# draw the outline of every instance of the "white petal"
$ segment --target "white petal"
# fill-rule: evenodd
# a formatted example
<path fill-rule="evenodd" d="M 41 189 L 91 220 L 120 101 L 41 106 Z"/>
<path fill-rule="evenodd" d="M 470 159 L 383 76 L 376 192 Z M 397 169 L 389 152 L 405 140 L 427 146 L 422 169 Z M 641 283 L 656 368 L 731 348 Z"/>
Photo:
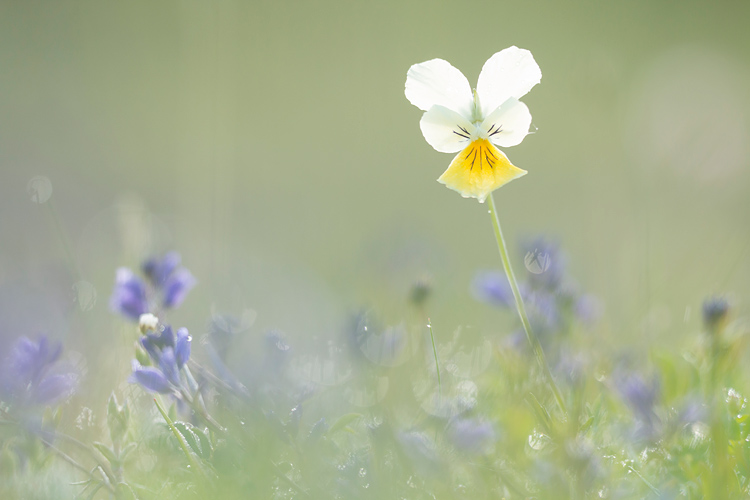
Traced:
<path fill-rule="evenodd" d="M 480 128 L 486 132 L 490 141 L 496 145 L 502 147 L 508 147 L 516 145 L 520 143 L 528 133 L 532 118 L 528 108 L 525 104 L 514 98 L 509 98 L 503 105 L 499 107 L 486 117 Z"/>
<path fill-rule="evenodd" d="M 541 71 L 531 53 L 527 50 L 512 46 L 493 55 L 484 65 L 478 80 L 477 89 L 484 116 L 493 111 L 511 97 L 519 99 L 541 80 Z"/>
<path fill-rule="evenodd" d="M 472 135 L 475 130 L 475 126 L 466 119 L 456 112 L 443 106 L 436 105 L 424 114 L 420 122 L 420 127 L 427 142 L 435 149 L 440 152 L 453 153 L 460 151 L 469 144 Z"/>
<path fill-rule="evenodd" d="M 453 110 L 465 116 L 470 117 L 473 103 L 473 95 L 468 81 L 462 73 L 445 60 L 439 59 L 434 59 L 423 63 L 412 65 L 408 72 L 405 87 L 405 95 L 410 102 L 420 109 L 427 111 L 435 105 L 439 105 Z"/>

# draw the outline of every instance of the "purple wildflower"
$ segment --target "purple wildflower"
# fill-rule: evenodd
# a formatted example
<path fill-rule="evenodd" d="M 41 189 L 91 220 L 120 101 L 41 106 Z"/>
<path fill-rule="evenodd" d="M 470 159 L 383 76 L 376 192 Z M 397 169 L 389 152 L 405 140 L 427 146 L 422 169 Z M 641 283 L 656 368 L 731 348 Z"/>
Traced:
<path fill-rule="evenodd" d="M 169 252 L 161 258 L 152 257 L 145 261 L 142 265 L 141 269 L 153 285 L 160 288 L 163 287 L 172 274 L 181 265 L 181 256 L 176 252 Z"/>
<path fill-rule="evenodd" d="M 725 297 L 717 296 L 707 298 L 702 304 L 703 321 L 707 328 L 713 329 L 722 323 L 726 319 L 729 309 L 729 303 Z"/>
<path fill-rule="evenodd" d="M 522 250 L 529 260 L 533 260 L 535 265 L 530 267 L 528 261 L 526 265 L 528 271 L 529 269 L 528 280 L 533 289 L 538 287 L 552 290 L 556 290 L 562 283 L 565 274 L 566 262 L 567 258 L 561 250 L 556 242 L 540 236 L 525 241 L 522 245 Z"/>
<path fill-rule="evenodd" d="M 164 295 L 163 302 L 164 307 L 169 308 L 174 308 L 179 306 L 184 300 L 190 290 L 194 287 L 197 282 L 191 273 L 186 268 L 180 268 L 172 274 L 163 286 L 163 291 Z"/>
<path fill-rule="evenodd" d="M 172 387 L 169 381 L 161 371 L 152 367 L 143 367 L 135 361 L 133 363 L 133 371 L 129 380 L 129 382 L 138 384 L 152 392 L 156 392 L 165 394 L 173 391 Z"/>
<path fill-rule="evenodd" d="M 189 360 L 191 352 L 191 344 L 192 338 L 185 327 L 178 329 L 175 343 L 174 352 L 178 369 L 181 369 Z"/>
<path fill-rule="evenodd" d="M 115 285 L 110 301 L 110 308 L 114 311 L 118 312 L 126 317 L 137 321 L 141 315 L 147 312 L 149 308 L 146 293 L 145 283 L 128 269 L 124 267 L 117 269 Z"/>
<path fill-rule="evenodd" d="M 474 295 L 477 299 L 490 304 L 503 307 L 511 307 L 514 303 L 514 298 L 507 278 L 504 273 L 497 271 L 485 271 L 477 274 L 472 282 L 471 287 Z"/>
<path fill-rule="evenodd" d="M 635 437 L 649 439 L 653 438 L 657 432 L 657 427 L 661 422 L 654 409 L 659 392 L 658 380 L 654 378 L 650 381 L 646 381 L 642 376 L 636 373 L 619 375 L 615 377 L 616 390 L 624 401 L 634 414 L 636 427 L 634 433 Z"/>
<path fill-rule="evenodd" d="M 77 376 L 71 372 L 61 372 L 56 364 L 62 351 L 62 346 L 60 342 L 49 342 L 46 337 L 42 336 L 37 343 L 25 337 L 19 338 L 0 369 L 0 397 L 11 403 L 21 406 L 48 405 L 70 396 L 74 391 L 77 381 Z"/>
<path fill-rule="evenodd" d="M 185 268 L 180 266 L 181 258 L 176 252 L 171 252 L 160 258 L 152 258 L 144 262 L 141 268 L 147 280 L 143 280 L 126 268 L 121 268 L 117 271 L 115 287 L 110 302 L 111 309 L 136 322 L 142 314 L 147 313 L 159 306 L 166 308 L 176 308 L 183 302 L 189 292 L 197 282 L 191 273 Z M 150 303 L 149 298 L 154 298 Z"/>
<path fill-rule="evenodd" d="M 167 347 L 175 347 L 175 336 L 170 325 L 164 325 L 161 331 L 157 334 L 148 333 L 140 338 L 140 344 L 149 355 L 154 362 L 158 363 L 162 352 Z"/>
<path fill-rule="evenodd" d="M 492 443 L 496 437 L 492 424 L 488 422 L 472 418 L 461 418 L 453 421 L 448 428 L 447 436 L 450 442 L 459 450 L 473 454 L 483 454 Z"/>
<path fill-rule="evenodd" d="M 176 386 L 180 386 L 180 377 L 173 347 L 167 347 L 162 350 L 159 362 L 159 368 L 169 382 Z"/>
<path fill-rule="evenodd" d="M 169 252 L 161 258 L 152 258 L 147 260 L 142 266 L 142 270 L 153 286 L 162 292 L 162 305 L 167 308 L 174 308 L 179 306 L 183 302 L 188 292 L 196 285 L 196 280 L 186 268 L 180 266 L 181 262 L 181 256 L 176 252 Z"/>
<path fill-rule="evenodd" d="M 73 373 L 63 373 L 61 374 L 52 374 L 47 376 L 40 381 L 33 394 L 33 398 L 32 402 L 39 405 L 47 405 L 70 396 L 77 384 L 78 377 Z"/>

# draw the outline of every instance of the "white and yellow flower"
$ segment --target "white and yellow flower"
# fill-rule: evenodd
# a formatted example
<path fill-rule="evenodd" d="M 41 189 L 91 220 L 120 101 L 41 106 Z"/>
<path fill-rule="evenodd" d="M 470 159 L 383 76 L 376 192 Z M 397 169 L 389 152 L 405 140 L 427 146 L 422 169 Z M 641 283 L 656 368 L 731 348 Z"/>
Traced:
<path fill-rule="evenodd" d="M 434 59 L 412 66 L 407 73 L 405 92 L 407 99 L 414 105 L 425 112 L 420 122 L 420 127 L 427 142 L 438 152 L 458 153 L 438 181 L 466 197 L 475 197 L 482 203 L 492 191 L 512 180 L 525 175 L 526 171 L 515 167 L 497 147 L 509 147 L 519 144 L 529 132 L 532 117 L 527 106 L 518 100 L 541 80 L 541 70 L 528 50 L 512 46 L 495 54 L 485 63 L 473 92 L 465 76 L 444 59 Z"/>

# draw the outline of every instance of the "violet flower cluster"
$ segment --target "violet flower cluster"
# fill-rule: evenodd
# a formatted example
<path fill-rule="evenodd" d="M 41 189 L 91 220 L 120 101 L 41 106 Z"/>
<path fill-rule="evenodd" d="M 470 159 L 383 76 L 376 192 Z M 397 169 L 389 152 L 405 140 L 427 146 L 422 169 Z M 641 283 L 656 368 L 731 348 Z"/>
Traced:
<path fill-rule="evenodd" d="M 522 250 L 529 260 L 533 260 L 532 265 L 527 264 L 524 279 L 520 282 L 519 287 L 528 311 L 530 321 L 543 340 L 546 333 L 567 330 L 573 319 L 589 324 L 595 321 L 600 313 L 598 300 L 593 296 L 581 293 L 577 288 L 566 276 L 566 257 L 557 244 L 540 237 L 524 243 Z M 471 286 L 473 294 L 477 299 L 494 306 L 505 308 L 514 308 L 514 300 L 508 280 L 503 271 L 484 271 L 476 275 Z"/>
<path fill-rule="evenodd" d="M 165 394 L 170 394 L 180 397 L 185 389 L 190 388 L 184 383 L 189 381 L 190 377 L 186 370 L 186 365 L 190 357 L 192 339 L 186 328 L 179 328 L 175 334 L 170 325 L 163 325 L 155 330 L 147 331 L 139 340 L 140 345 L 148 356 L 145 358 L 141 356 L 141 361 L 133 360 L 133 371 L 130 378 L 130 382 L 139 384 L 148 391 Z"/>
<path fill-rule="evenodd" d="M 181 256 L 175 252 L 171 252 L 159 258 L 151 258 L 142 263 L 141 270 L 145 279 L 137 275 L 128 268 L 122 267 L 117 270 L 115 285 L 110 301 L 110 308 L 114 311 L 133 321 L 138 321 L 141 315 L 150 312 L 157 312 L 161 309 L 170 309 L 178 307 L 184 300 L 189 292 L 196 284 L 196 280 L 189 270 L 181 266 Z"/>
<path fill-rule="evenodd" d="M 11 409 L 26 409 L 54 404 L 72 395 L 77 385 L 77 375 L 72 371 L 63 367 L 59 361 L 62 351 L 62 343 L 48 340 L 45 336 L 41 336 L 37 342 L 25 337 L 19 338 L 0 367 L 0 400 L 4 401 Z"/>

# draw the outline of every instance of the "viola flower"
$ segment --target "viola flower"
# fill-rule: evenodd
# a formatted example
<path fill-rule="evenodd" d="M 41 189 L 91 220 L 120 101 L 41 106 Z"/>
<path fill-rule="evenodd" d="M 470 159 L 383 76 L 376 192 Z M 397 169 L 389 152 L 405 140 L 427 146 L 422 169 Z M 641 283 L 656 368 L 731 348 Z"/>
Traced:
<path fill-rule="evenodd" d="M 412 104 L 425 112 L 420 122 L 420 127 L 427 142 L 439 152 L 458 153 L 438 181 L 466 197 L 475 197 L 482 203 L 491 192 L 510 181 L 526 174 L 525 170 L 515 167 L 498 147 L 509 147 L 519 144 L 529 132 L 532 117 L 527 106 L 518 100 L 541 80 L 541 72 L 531 53 L 527 50 L 512 46 L 495 54 L 485 63 L 473 92 L 465 76 L 444 59 L 434 59 L 412 66 L 407 73 L 405 95 Z"/>

